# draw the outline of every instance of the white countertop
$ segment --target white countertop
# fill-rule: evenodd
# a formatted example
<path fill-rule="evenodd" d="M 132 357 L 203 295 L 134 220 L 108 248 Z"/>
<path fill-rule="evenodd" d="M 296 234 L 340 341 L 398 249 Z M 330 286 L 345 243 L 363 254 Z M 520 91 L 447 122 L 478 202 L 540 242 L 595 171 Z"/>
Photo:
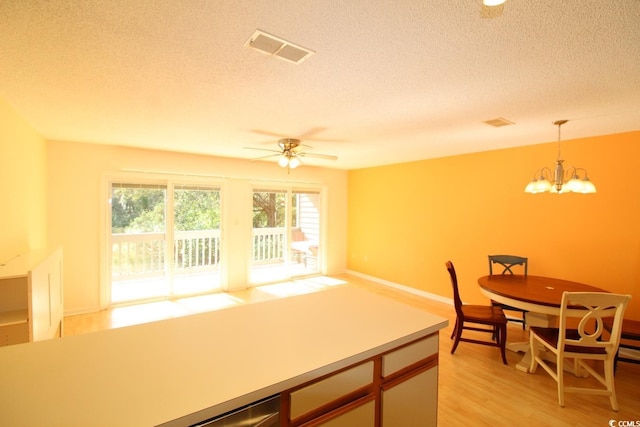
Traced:
<path fill-rule="evenodd" d="M 435 332 L 447 325 L 446 319 L 367 291 L 349 287 L 337 287 L 315 293 L 244 305 L 201 314 L 76 336 L 0 348 L 0 425 L 24 426 L 147 426 L 160 424 L 203 410 L 209 416 L 224 412 L 292 387 L 397 346 Z"/>
<path fill-rule="evenodd" d="M 6 279 L 26 277 L 31 269 L 50 255 L 52 251 L 42 249 L 24 253 L 7 260 L 0 264 L 0 279 Z"/>

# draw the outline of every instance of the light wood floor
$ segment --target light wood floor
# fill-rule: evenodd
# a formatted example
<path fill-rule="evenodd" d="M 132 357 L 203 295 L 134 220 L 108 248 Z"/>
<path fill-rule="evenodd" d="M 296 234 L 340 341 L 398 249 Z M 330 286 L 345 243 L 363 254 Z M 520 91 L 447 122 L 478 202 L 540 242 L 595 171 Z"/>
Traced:
<path fill-rule="evenodd" d="M 357 286 L 398 300 L 449 319 L 450 325 L 440 333 L 439 393 L 439 426 L 489 426 L 609 426 L 611 422 L 640 420 L 640 365 L 619 362 L 615 381 L 619 406 L 619 412 L 611 410 L 608 397 L 580 394 L 566 394 L 564 409 L 557 404 L 556 382 L 540 367 L 534 375 L 521 372 L 514 367 L 523 354 L 507 352 L 509 366 L 502 364 L 498 349 L 467 343 L 460 343 L 455 355 L 450 354 L 452 343 L 449 337 L 456 317 L 452 306 L 352 276 L 344 275 L 331 278 L 318 278 L 277 285 L 266 286 L 237 292 L 184 300 L 118 308 L 90 314 L 65 317 L 64 331 L 66 336 L 184 315 L 196 312 L 224 308 L 239 304 L 254 303 L 297 293 L 321 291 L 332 286 Z M 519 324 L 508 325 L 508 339 L 514 341 L 527 340 L 527 334 Z M 566 382 L 585 381 L 566 374 Z"/>

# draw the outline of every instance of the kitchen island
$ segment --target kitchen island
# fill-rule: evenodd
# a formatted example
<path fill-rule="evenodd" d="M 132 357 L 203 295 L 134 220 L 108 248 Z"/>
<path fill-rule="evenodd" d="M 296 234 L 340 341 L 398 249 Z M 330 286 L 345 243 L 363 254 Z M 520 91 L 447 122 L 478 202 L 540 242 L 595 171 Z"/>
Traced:
<path fill-rule="evenodd" d="M 328 290 L 134 326 L 51 340 L 0 348 L 0 425 L 67 425 L 115 426 L 190 425 L 273 395 L 282 395 L 282 425 L 301 425 L 326 419 L 328 425 L 340 425 L 339 419 L 354 416 L 372 417 L 385 426 L 385 417 L 408 415 L 413 418 L 421 410 L 435 424 L 437 404 L 438 331 L 448 325 L 445 319 L 362 289 L 337 286 Z M 405 406 L 413 401 L 417 406 Z"/>

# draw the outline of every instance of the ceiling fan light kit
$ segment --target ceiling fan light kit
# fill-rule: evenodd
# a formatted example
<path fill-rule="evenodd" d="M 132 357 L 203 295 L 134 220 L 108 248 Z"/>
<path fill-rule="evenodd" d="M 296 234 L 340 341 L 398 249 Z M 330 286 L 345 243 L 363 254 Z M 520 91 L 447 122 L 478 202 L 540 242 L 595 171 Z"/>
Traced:
<path fill-rule="evenodd" d="M 291 138 L 285 138 L 278 141 L 278 144 L 282 151 L 282 153 L 278 161 L 279 165 L 284 168 L 285 166 L 288 170 L 298 167 L 301 163 L 298 154 L 295 150 L 300 144 L 300 140 Z"/>
<path fill-rule="evenodd" d="M 287 169 L 288 173 L 292 169 L 296 168 L 302 164 L 301 157 L 312 157 L 333 160 L 337 160 L 337 156 L 315 153 L 311 153 L 303 152 L 298 150 L 301 144 L 300 139 L 290 138 L 283 138 L 278 141 L 279 150 L 265 149 L 253 147 L 244 147 L 248 149 L 267 151 L 274 153 L 257 159 L 260 159 L 274 157 L 278 157 L 278 165 Z"/>
<path fill-rule="evenodd" d="M 492 7 L 493 6 L 498 6 L 504 4 L 506 0 L 483 0 L 483 5 L 486 6 Z"/>
<path fill-rule="evenodd" d="M 546 192 L 559 194 L 571 192 L 586 194 L 596 193 L 595 185 L 589 180 L 586 169 L 573 167 L 569 170 L 565 172 L 563 164 L 564 160 L 561 157 L 561 126 L 569 120 L 558 120 L 553 123 L 558 126 L 558 155 L 552 177 L 550 168 L 544 167 L 536 171 L 532 180 L 525 188 L 526 193 L 534 194 Z"/>

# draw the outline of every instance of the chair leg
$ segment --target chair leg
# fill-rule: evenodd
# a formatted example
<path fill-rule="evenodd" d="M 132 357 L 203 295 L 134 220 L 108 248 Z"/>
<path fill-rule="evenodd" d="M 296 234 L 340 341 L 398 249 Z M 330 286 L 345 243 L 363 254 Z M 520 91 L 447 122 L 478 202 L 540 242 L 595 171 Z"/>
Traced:
<path fill-rule="evenodd" d="M 459 323 L 457 318 L 456 317 L 456 321 L 450 338 L 453 339 L 455 335 L 458 328 L 458 323 Z"/>
<path fill-rule="evenodd" d="M 539 354 L 539 350 L 538 346 L 535 341 L 533 332 L 532 334 L 531 332 L 529 342 L 530 340 L 530 350 L 531 360 L 529 368 L 529 373 L 535 373 L 538 365 L 537 358 Z"/>
<path fill-rule="evenodd" d="M 618 406 L 615 389 L 614 378 L 615 373 L 614 360 L 609 359 L 604 361 L 604 370 L 606 385 L 607 389 L 610 394 L 610 400 L 611 406 L 614 411 L 618 411 Z"/>
<path fill-rule="evenodd" d="M 457 320 L 455 330 L 455 340 L 451 350 L 451 354 L 455 354 L 454 353 L 458 345 L 459 344 L 463 329 L 463 323 L 462 321 L 458 322 Z"/>
<path fill-rule="evenodd" d="M 508 364 L 505 352 L 506 342 L 506 323 L 502 325 L 501 325 L 498 330 L 498 342 L 500 346 L 501 353 L 503 362 L 505 365 L 509 365 Z"/>
<path fill-rule="evenodd" d="M 558 399 L 560 407 L 564 407 L 564 358 L 559 355 L 557 356 L 556 371 L 556 378 L 558 390 Z"/>

